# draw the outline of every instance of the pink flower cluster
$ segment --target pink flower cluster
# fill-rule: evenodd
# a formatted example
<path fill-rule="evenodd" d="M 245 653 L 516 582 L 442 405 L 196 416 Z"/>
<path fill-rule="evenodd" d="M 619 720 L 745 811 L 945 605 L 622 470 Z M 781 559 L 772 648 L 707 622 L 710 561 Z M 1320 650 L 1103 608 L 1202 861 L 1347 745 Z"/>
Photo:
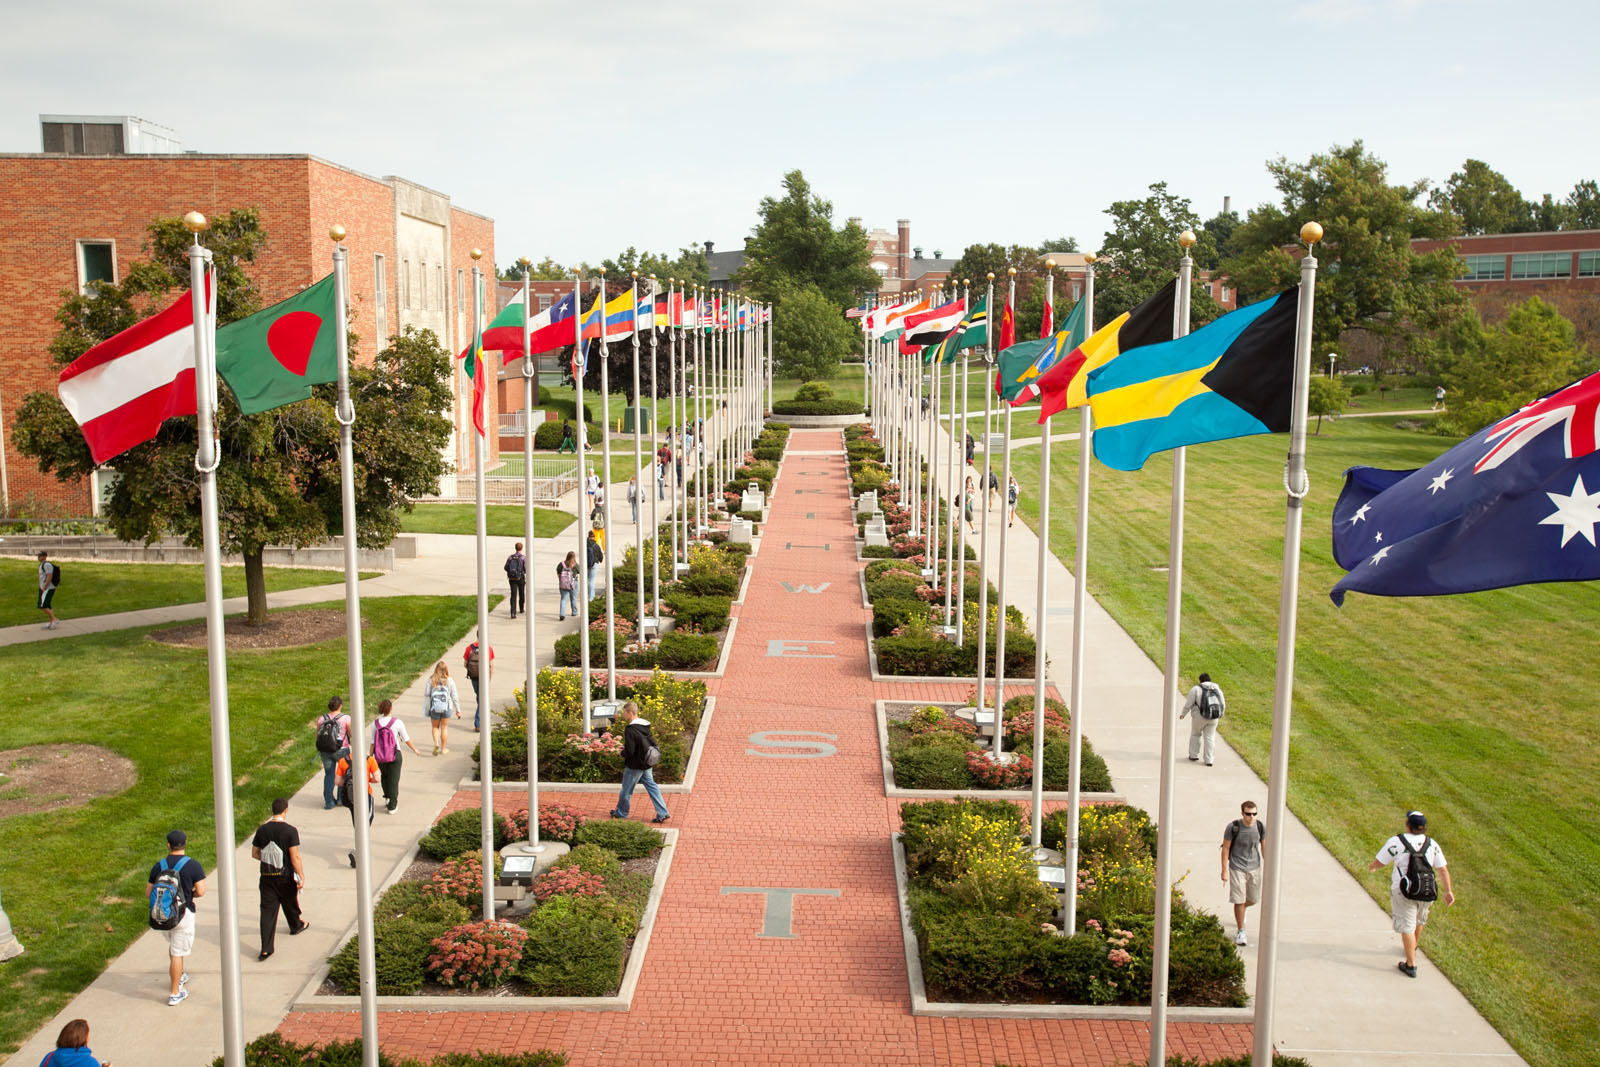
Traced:
<path fill-rule="evenodd" d="M 424 896 L 449 898 L 469 907 L 480 901 L 483 890 L 483 871 L 480 857 L 476 855 L 467 855 L 456 859 L 445 861 L 422 889 Z"/>
<path fill-rule="evenodd" d="M 532 885 L 532 893 L 541 904 L 553 897 L 563 895 L 597 897 L 606 893 L 606 883 L 601 875 L 586 872 L 576 867 L 554 868 L 537 878 Z"/>
<path fill-rule="evenodd" d="M 968 752 L 967 757 L 968 769 L 981 785 L 997 788 L 1015 788 L 1027 784 L 1031 778 L 1033 762 L 1027 755 L 1018 755 L 1008 762 L 1000 762 L 991 752 Z"/>
<path fill-rule="evenodd" d="M 540 804 L 539 825 L 541 835 L 552 839 L 571 841 L 586 818 L 578 811 L 568 805 L 558 804 Z M 528 835 L 527 808 L 520 808 L 507 816 L 508 827 L 514 839 L 526 839 Z"/>
<path fill-rule="evenodd" d="M 486 921 L 457 926 L 433 940 L 427 969 L 442 985 L 475 990 L 498 987 L 520 962 L 529 933 L 511 922 Z"/>
<path fill-rule="evenodd" d="M 1131 931 L 1116 929 L 1107 936 L 1107 944 L 1112 946 L 1107 955 L 1107 959 L 1113 966 L 1123 967 L 1132 962 L 1133 957 L 1126 947 L 1134 937 Z"/>
<path fill-rule="evenodd" d="M 1005 726 L 1007 737 L 1012 740 L 1032 738 L 1034 730 L 1034 713 L 1031 708 L 1007 717 Z M 1065 733 L 1069 725 L 1056 710 L 1046 706 L 1043 710 L 1043 721 L 1047 730 L 1052 728 Z"/>
<path fill-rule="evenodd" d="M 566 734 L 566 744 L 584 754 L 622 754 L 623 740 L 620 735 L 608 733 L 590 733 Z"/>

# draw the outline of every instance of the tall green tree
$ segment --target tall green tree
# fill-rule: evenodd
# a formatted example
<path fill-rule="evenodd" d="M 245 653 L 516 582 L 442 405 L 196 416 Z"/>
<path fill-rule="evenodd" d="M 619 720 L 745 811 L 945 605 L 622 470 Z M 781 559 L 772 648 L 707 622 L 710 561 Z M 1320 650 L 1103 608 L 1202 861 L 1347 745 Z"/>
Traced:
<path fill-rule="evenodd" d="M 773 351 L 777 374 L 809 381 L 832 379 L 842 361 L 859 351 L 860 334 L 853 324 L 842 316 L 838 305 L 813 285 L 806 285 L 784 293 L 777 306 Z"/>
<path fill-rule="evenodd" d="M 1593 179 L 1579 181 L 1564 202 L 1570 214 L 1567 220 L 1571 229 L 1600 229 L 1600 185 Z"/>
<path fill-rule="evenodd" d="M 746 258 L 737 281 L 759 300 L 780 304 L 785 295 L 803 292 L 809 285 L 841 309 L 855 304 L 863 291 L 877 291 L 882 279 L 869 265 L 870 255 L 865 231 L 854 220 L 837 229 L 832 223 L 833 205 L 814 194 L 800 170 L 793 170 L 784 175 L 782 197 L 763 197 L 759 207 L 760 220 L 746 246 Z"/>
<path fill-rule="evenodd" d="M 1095 322 L 1105 323 L 1147 299 L 1176 276 L 1183 251 L 1177 240 L 1184 230 L 1195 231 L 1198 240 L 1191 253 L 1197 264 L 1215 263 L 1218 257 L 1215 237 L 1202 228 L 1189 200 L 1171 193 L 1164 181 L 1149 185 L 1150 195 L 1144 199 L 1116 201 L 1107 210 L 1114 224 L 1105 234 L 1096 271 Z M 1197 284 L 1191 295 L 1191 322 L 1196 326 L 1209 322 L 1221 312 L 1220 306 Z"/>
<path fill-rule="evenodd" d="M 680 248 L 677 257 L 646 251 L 640 254 L 634 246 L 630 246 L 615 259 L 605 259 L 602 264 L 612 277 L 626 277 L 636 269 L 642 277 L 654 274 L 663 286 L 669 278 L 701 285 L 707 284 L 710 278 L 709 267 L 703 248 Z"/>
<path fill-rule="evenodd" d="M 244 557 L 250 624 L 264 623 L 267 611 L 262 550 L 269 545 L 310 546 L 342 531 L 335 386 L 322 385 L 307 400 L 254 416 L 242 416 L 227 389 L 219 390 L 218 435 L 223 458 L 217 472 L 222 548 Z M 432 333 L 408 328 L 366 365 L 355 362 L 356 338 L 352 338 L 351 394 L 355 410 L 354 438 L 358 544 L 379 548 L 391 542 L 412 496 L 435 492 L 447 465 L 442 452 L 450 437 L 450 356 Z M 105 516 L 120 539 L 147 542 L 172 534 L 200 546 L 199 480 L 194 468 L 198 429 L 193 418 L 167 419 L 156 437 L 113 461 L 120 476 L 105 506 Z M 186 286 L 189 236 L 178 219 L 158 219 L 148 227 L 147 261 L 132 266 L 122 284 L 101 286 L 91 299 L 67 293 L 56 317 L 62 328 L 50 348 L 60 365 L 134 322 Z M 22 399 L 12 436 L 17 449 L 65 483 L 86 478 L 95 466 L 81 431 L 54 392 L 35 392 Z M 217 216 L 205 239 L 218 264 L 218 324 L 245 317 L 260 307 L 259 293 L 244 268 L 267 242 L 256 211 L 247 209 Z"/>
<path fill-rule="evenodd" d="M 1593 370 L 1595 361 L 1576 344 L 1574 327 L 1556 308 L 1535 296 L 1511 308 L 1504 322 L 1481 333 L 1475 344 L 1467 344 L 1441 377 L 1447 390 L 1447 414 L 1439 419 L 1440 430 L 1455 435 L 1470 434 L 1516 410 L 1520 406 Z"/>
<path fill-rule="evenodd" d="M 510 267 L 498 270 L 499 277 L 503 280 L 521 280 L 525 274 L 532 280 L 544 280 L 548 281 L 563 280 L 570 276 L 570 271 L 562 265 L 555 262 L 552 257 L 547 256 L 537 264 L 530 264 L 526 272 L 520 263 L 513 263 Z"/>
<path fill-rule="evenodd" d="M 1049 238 L 1039 242 L 1037 249 L 1041 255 L 1050 252 L 1076 252 L 1080 250 L 1077 238 L 1072 236 L 1065 236 L 1054 238 Z"/>
<path fill-rule="evenodd" d="M 1482 161 L 1468 158 L 1463 166 L 1430 194 L 1428 204 L 1437 210 L 1452 212 L 1460 221 L 1459 234 L 1474 235 L 1525 232 L 1534 227 L 1534 208 L 1505 176 Z"/>
<path fill-rule="evenodd" d="M 1392 356 L 1426 365 L 1438 352 L 1435 342 L 1440 330 L 1465 309 L 1465 299 L 1453 284 L 1460 263 L 1450 246 L 1423 255 L 1412 250 L 1412 239 L 1444 239 L 1454 236 L 1456 220 L 1450 211 L 1418 205 L 1427 183 L 1390 184 L 1386 165 L 1357 142 L 1314 155 L 1303 164 L 1280 158 L 1267 164 L 1282 200 L 1254 208 L 1233 236 L 1239 252 L 1220 266 L 1239 288 L 1242 301 L 1259 299 L 1298 282 L 1299 229 L 1305 221 L 1320 222 L 1326 238 L 1316 251 L 1320 266 L 1315 303 L 1314 342 L 1319 351 L 1337 351 L 1347 329 L 1369 331 Z"/>

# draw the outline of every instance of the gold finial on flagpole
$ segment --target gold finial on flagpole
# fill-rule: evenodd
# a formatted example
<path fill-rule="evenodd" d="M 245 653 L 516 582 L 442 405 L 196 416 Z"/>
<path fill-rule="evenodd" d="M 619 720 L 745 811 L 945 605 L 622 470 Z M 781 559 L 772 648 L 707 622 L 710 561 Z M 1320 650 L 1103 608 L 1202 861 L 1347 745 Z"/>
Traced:
<path fill-rule="evenodd" d="M 1181 247 L 1187 250 L 1193 246 L 1197 240 L 1195 233 L 1191 230 L 1186 229 L 1179 234 L 1177 240 Z"/>
<path fill-rule="evenodd" d="M 336 244 L 340 243 L 345 239 L 347 232 L 343 225 L 335 224 L 328 231 L 329 238 Z"/>
<path fill-rule="evenodd" d="M 657 277 L 653 272 L 648 276 L 651 281 L 656 281 Z"/>
<path fill-rule="evenodd" d="M 1016 267 L 1008 267 L 1007 272 L 1008 276 L 1014 277 L 1018 273 Z"/>
<path fill-rule="evenodd" d="M 1320 242 L 1324 235 L 1323 227 L 1315 221 L 1311 221 L 1304 224 L 1299 231 L 1301 239 L 1308 247 Z"/>
<path fill-rule="evenodd" d="M 995 277 L 995 272 L 988 272 L 987 275 L 988 280 L 992 282 Z"/>
<path fill-rule="evenodd" d="M 606 269 L 603 265 L 597 268 L 596 267 L 596 272 L 603 277 L 606 273 Z"/>
<path fill-rule="evenodd" d="M 206 216 L 197 211 L 191 211 L 183 216 L 183 224 L 188 231 L 195 234 L 205 231 L 210 226 Z"/>
<path fill-rule="evenodd" d="M 471 259 L 475 261 L 479 260 L 483 256 L 482 249 L 472 248 L 469 253 Z"/>
<path fill-rule="evenodd" d="M 639 276 L 639 272 L 635 270 L 631 272 L 632 278 L 636 280 Z"/>
<path fill-rule="evenodd" d="M 1097 261 L 1097 255 L 1092 252 L 1084 253 L 1084 260 L 1086 265 L 1093 266 Z"/>
<path fill-rule="evenodd" d="M 1056 261 L 1052 258 L 1050 258 L 1045 261 L 1045 264 L 1048 270 L 1053 270 L 1056 266 Z"/>
<path fill-rule="evenodd" d="M 523 256 L 518 259 L 518 264 L 523 268 L 525 273 L 531 265 L 531 261 L 529 257 Z"/>

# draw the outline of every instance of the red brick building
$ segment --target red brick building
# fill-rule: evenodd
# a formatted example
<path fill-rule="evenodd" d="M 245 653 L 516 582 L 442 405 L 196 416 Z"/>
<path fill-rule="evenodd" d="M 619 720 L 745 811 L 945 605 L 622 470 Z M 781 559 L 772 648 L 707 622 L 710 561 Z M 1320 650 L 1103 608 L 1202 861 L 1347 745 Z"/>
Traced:
<path fill-rule="evenodd" d="M 493 315 L 494 225 L 491 218 L 454 206 L 446 195 L 397 177 L 375 178 L 311 155 L 85 155 L 0 153 L 0 433 L 3 437 L 3 506 L 29 503 L 48 513 L 82 516 L 97 508 L 100 476 L 71 487 L 42 472 L 11 445 L 12 420 L 24 395 L 54 389 L 59 371 L 47 352 L 63 291 L 78 290 L 95 279 L 118 281 L 141 256 L 147 225 L 158 216 L 177 216 L 194 209 L 211 216 L 242 208 L 258 208 L 269 241 L 252 270 L 265 303 L 276 302 L 321 278 L 331 270 L 329 227 L 345 226 L 354 328 L 360 339 L 354 358 L 370 360 L 385 339 L 407 325 L 432 329 L 453 353 L 459 351 L 470 328 L 470 249 L 480 248 Z M 463 472 L 472 466 L 469 384 L 456 364 L 454 394 L 457 399 L 451 460 Z"/>

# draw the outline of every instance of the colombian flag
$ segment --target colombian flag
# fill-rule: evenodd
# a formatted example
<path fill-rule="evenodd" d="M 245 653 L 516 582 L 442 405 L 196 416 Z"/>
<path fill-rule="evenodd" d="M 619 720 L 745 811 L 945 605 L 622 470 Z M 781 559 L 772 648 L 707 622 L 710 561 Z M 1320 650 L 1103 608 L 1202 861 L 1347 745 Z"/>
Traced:
<path fill-rule="evenodd" d="M 1119 470 L 1139 470 L 1152 453 L 1189 445 L 1265 433 L 1285 432 L 1289 429 L 1299 288 L 1295 287 L 1218 319 L 1185 337 L 1147 346 L 1123 355 L 1087 375 L 1087 394 L 1095 420 L 1094 451 L 1103 464 Z"/>

